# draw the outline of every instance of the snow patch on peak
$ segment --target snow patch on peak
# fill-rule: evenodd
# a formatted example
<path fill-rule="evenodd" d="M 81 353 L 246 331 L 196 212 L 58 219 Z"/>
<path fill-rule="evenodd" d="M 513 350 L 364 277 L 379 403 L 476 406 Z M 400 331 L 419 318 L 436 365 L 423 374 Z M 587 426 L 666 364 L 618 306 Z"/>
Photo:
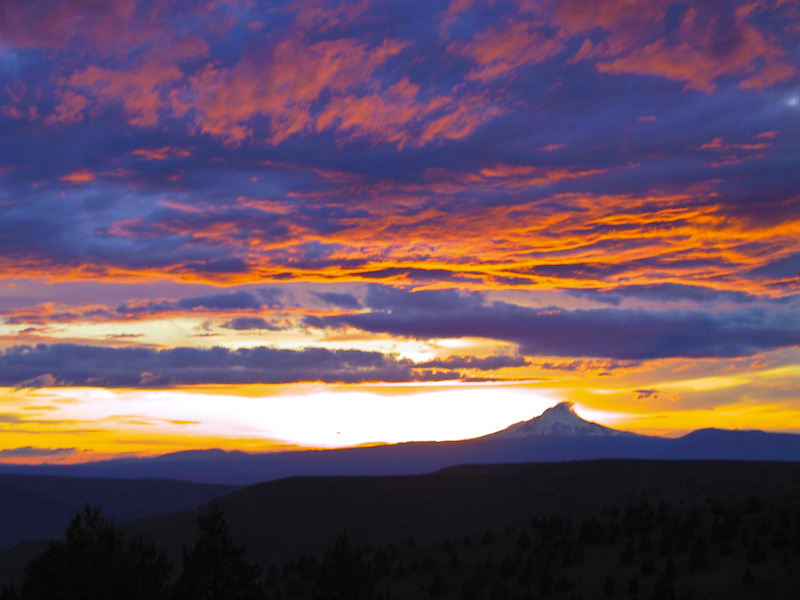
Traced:
<path fill-rule="evenodd" d="M 629 436 L 634 434 L 612 429 L 593 422 L 586 421 L 576 414 L 574 410 L 574 402 L 564 401 L 544 411 L 541 415 L 530 420 L 514 424 L 494 435 L 498 437 L 509 438 L 522 438 L 531 436 L 548 435 L 571 437 L 598 436 L 608 437 L 613 436 Z"/>

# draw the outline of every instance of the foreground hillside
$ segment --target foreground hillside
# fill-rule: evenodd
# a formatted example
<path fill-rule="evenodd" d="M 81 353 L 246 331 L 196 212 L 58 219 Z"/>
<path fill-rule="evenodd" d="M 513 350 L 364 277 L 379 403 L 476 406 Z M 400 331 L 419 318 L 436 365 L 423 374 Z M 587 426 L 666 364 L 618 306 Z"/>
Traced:
<path fill-rule="evenodd" d="M 0 550 L 4 550 L 22 541 L 32 541 L 52 538 L 61 534 L 68 519 L 86 503 L 102 506 L 105 514 L 119 522 L 129 521 L 160 513 L 172 513 L 193 508 L 216 497 L 226 495 L 235 490 L 237 486 L 188 483 L 181 481 L 144 479 L 140 480 L 96 479 L 0 474 Z"/>
<path fill-rule="evenodd" d="M 102 506 L 105 514 L 119 523 L 148 516 L 191 509 L 235 490 L 236 486 L 201 484 L 179 481 L 144 479 L 130 480 L 17 475 L 0 475 L 0 550 L 13 549 L 0 553 L 0 580 L 18 580 L 24 564 L 42 550 L 44 546 L 41 541 L 58 537 L 64 530 L 69 519 L 86 504 Z"/>
<path fill-rule="evenodd" d="M 424 476 L 294 478 L 251 486 L 217 500 L 235 541 L 246 545 L 246 560 L 259 566 L 266 598 L 318 598 L 333 556 L 343 557 L 365 574 L 370 590 L 387 598 L 497 599 L 506 598 L 791 598 L 786 590 L 800 590 L 800 463 L 686 461 L 591 461 L 566 463 L 460 466 Z M 209 512 L 208 505 L 197 510 L 143 519 L 122 526 L 128 536 L 140 535 L 155 542 L 175 567 L 171 576 L 179 576 L 182 547 L 191 547 L 197 539 L 197 518 Z M 0 566 L 14 559 L 14 552 L 0 553 Z"/>
<path fill-rule="evenodd" d="M 458 537 L 526 522 L 530 519 L 556 513 L 575 519 L 596 515 L 606 507 L 647 501 L 656 505 L 661 502 L 686 507 L 712 499 L 742 503 L 751 495 L 757 495 L 773 506 L 800 509 L 800 463 L 771 463 L 700 461 L 581 461 L 564 463 L 537 463 L 513 465 L 482 465 L 455 467 L 424 476 L 372 477 L 321 477 L 293 478 L 247 487 L 218 500 L 236 538 L 247 545 L 251 558 L 262 563 L 289 558 L 295 554 L 323 551 L 344 531 L 355 544 L 386 544 L 414 536 L 419 544 L 432 543 L 442 537 Z M 174 553 L 194 535 L 195 521 L 205 508 L 178 514 L 158 516 L 127 524 L 127 531 L 157 540 Z"/>

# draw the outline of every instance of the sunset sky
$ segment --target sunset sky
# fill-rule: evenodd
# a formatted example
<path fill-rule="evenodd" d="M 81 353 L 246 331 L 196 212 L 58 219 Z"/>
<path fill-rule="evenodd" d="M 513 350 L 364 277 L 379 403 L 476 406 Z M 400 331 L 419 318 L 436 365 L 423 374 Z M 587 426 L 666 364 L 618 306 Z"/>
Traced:
<path fill-rule="evenodd" d="M 618 428 L 673 437 L 702 426 L 800 432 L 800 4 L 795 0 L 676 2 L 650 0 L 368 1 L 0 0 L 0 461 L 73 461 L 211 447 L 263 450 L 478 436 L 534 416 L 561 400 L 574 401 L 579 415 Z"/>

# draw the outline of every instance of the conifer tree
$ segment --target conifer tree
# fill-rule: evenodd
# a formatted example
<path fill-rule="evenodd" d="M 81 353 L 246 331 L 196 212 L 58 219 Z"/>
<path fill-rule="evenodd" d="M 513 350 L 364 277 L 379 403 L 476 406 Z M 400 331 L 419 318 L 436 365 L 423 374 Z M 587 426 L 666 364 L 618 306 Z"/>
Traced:
<path fill-rule="evenodd" d="M 373 600 L 377 597 L 375 591 L 376 579 L 374 571 L 358 549 L 353 550 L 346 535 L 341 535 L 332 548 L 326 551 L 325 557 L 320 569 L 319 582 L 320 597 L 325 600 Z"/>
<path fill-rule="evenodd" d="M 183 570 L 173 589 L 173 600 L 262 600 L 265 594 L 258 580 L 260 573 L 258 566 L 249 564 L 244 559 L 244 548 L 234 545 L 228 526 L 218 505 L 213 504 L 207 516 L 200 516 L 197 521 L 200 532 L 200 536 L 191 552 L 184 548 L 182 556 Z"/>
<path fill-rule="evenodd" d="M 29 562 L 25 568 L 25 578 L 21 590 L 22 600 L 106 600 L 110 598 L 117 600 L 157 600 L 165 597 L 168 577 L 170 568 L 163 554 L 156 552 L 153 546 L 137 539 L 126 543 L 122 533 L 115 524 L 102 516 L 99 508 L 87 506 L 71 520 L 63 540 L 51 542 L 43 554 Z"/>

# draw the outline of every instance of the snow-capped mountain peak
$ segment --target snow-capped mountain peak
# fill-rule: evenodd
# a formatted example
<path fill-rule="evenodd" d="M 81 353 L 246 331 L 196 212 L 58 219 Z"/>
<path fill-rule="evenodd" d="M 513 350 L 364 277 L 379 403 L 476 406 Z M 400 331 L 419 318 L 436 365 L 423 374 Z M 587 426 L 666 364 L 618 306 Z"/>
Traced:
<path fill-rule="evenodd" d="M 608 428 L 593 422 L 586 421 L 576 414 L 573 402 L 562 402 L 546 410 L 538 417 L 514 424 L 494 435 L 498 437 L 509 438 L 518 438 L 543 435 L 553 435 L 570 437 L 599 436 L 607 437 L 633 434 Z"/>

